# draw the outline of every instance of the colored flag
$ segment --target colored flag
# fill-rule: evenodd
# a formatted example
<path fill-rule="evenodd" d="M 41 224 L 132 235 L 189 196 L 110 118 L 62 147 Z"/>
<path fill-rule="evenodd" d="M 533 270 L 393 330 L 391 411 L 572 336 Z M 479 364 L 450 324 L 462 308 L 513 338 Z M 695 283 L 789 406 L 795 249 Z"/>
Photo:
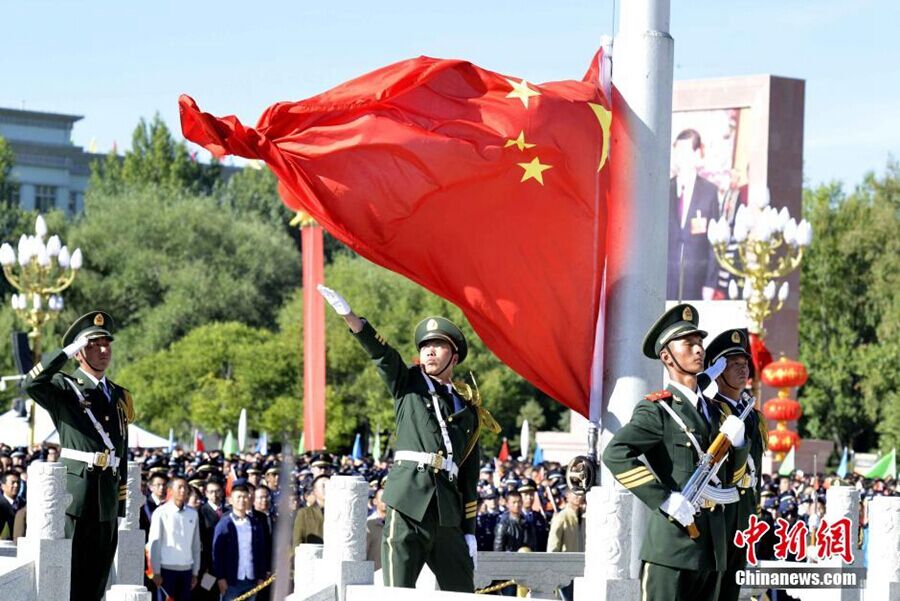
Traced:
<path fill-rule="evenodd" d="M 371 451 L 374 461 L 377 463 L 381 461 L 381 449 L 380 428 L 380 424 L 377 424 L 374 436 L 374 440 Z"/>
<path fill-rule="evenodd" d="M 610 174 L 607 163 L 612 115 L 600 84 L 600 51 L 583 79 L 540 84 L 482 69 L 466 61 L 420 57 L 383 67 L 307 100 L 271 105 L 253 128 L 246 127 L 233 116 L 218 118 L 201 111 L 194 99 L 182 94 L 179 101 L 183 135 L 220 157 L 227 154 L 263 160 L 279 178 L 281 197 L 291 209 L 308 213 L 329 232 L 365 258 L 405 276 L 460 307 L 477 334 L 502 361 L 554 399 L 587 416 L 606 257 L 606 221 Z"/>
<path fill-rule="evenodd" d="M 263 431 L 257 441 L 256 452 L 262 455 L 268 455 L 268 447 L 267 432 Z"/>
<path fill-rule="evenodd" d="M 845 478 L 848 472 L 849 466 L 849 459 L 848 448 L 845 446 L 843 450 L 842 456 L 838 467 L 836 473 L 841 479 Z"/>
<path fill-rule="evenodd" d="M 226 456 L 233 455 L 238 453 L 238 448 L 231 430 L 228 430 L 225 440 L 222 447 L 223 452 Z"/>
<path fill-rule="evenodd" d="M 202 434 L 200 433 L 198 429 L 195 429 L 193 448 L 194 452 L 196 453 L 205 451 L 205 446 L 203 440 Z"/>
<path fill-rule="evenodd" d="M 865 475 L 866 478 L 875 479 L 879 479 L 896 478 L 897 473 L 896 456 L 896 449 L 892 449 L 891 453 L 887 454 L 879 459 Z"/>
<path fill-rule="evenodd" d="M 543 458 L 543 450 L 541 446 L 536 443 L 532 464 L 533 466 L 537 466 L 543 463 L 544 459 Z"/>
<path fill-rule="evenodd" d="M 502 444 L 498 456 L 499 462 L 506 462 L 509 458 L 509 451 L 508 442 L 506 436 L 502 440 Z"/>
<path fill-rule="evenodd" d="M 174 432 L 173 428 L 170 428 L 169 432 L 168 441 L 168 453 L 172 453 L 175 450 Z"/>
<path fill-rule="evenodd" d="M 237 440 L 238 452 L 241 453 L 244 451 L 247 435 L 247 413 L 245 408 L 242 408 L 240 413 L 237 434 Z"/>
<path fill-rule="evenodd" d="M 520 432 L 520 455 L 519 460 L 524 461 L 527 459 L 530 445 L 530 434 L 528 420 L 523 420 Z"/>
<path fill-rule="evenodd" d="M 795 469 L 795 446 L 792 446 L 790 450 L 784 459 L 780 467 L 779 466 L 778 474 L 782 476 L 789 476 Z"/>
<path fill-rule="evenodd" d="M 305 434 L 302 430 L 301 432 L 300 439 L 298 445 L 297 453 L 302 455 L 305 451 Z"/>
<path fill-rule="evenodd" d="M 362 448 L 361 435 L 360 433 L 356 433 L 355 438 L 353 445 L 351 456 L 353 460 L 361 460 L 363 456 Z"/>

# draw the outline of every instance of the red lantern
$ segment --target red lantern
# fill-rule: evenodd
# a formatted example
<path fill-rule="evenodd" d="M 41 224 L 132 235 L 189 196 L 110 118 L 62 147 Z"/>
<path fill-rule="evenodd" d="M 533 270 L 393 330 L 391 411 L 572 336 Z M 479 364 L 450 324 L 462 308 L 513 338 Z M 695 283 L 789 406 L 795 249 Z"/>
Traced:
<path fill-rule="evenodd" d="M 766 418 L 777 421 L 793 421 L 798 419 L 802 413 L 802 409 L 799 402 L 793 399 L 787 398 L 774 398 L 767 401 L 763 407 L 763 412 Z"/>
<path fill-rule="evenodd" d="M 788 359 L 782 355 L 779 360 L 768 364 L 761 370 L 761 378 L 764 383 L 772 387 L 784 389 L 794 387 L 800 387 L 807 381 L 808 375 L 806 368 L 802 363 Z"/>
<path fill-rule="evenodd" d="M 787 453 L 793 447 L 799 446 L 799 435 L 795 431 L 784 429 L 776 429 L 768 432 L 768 446 L 771 451 L 780 454 Z"/>

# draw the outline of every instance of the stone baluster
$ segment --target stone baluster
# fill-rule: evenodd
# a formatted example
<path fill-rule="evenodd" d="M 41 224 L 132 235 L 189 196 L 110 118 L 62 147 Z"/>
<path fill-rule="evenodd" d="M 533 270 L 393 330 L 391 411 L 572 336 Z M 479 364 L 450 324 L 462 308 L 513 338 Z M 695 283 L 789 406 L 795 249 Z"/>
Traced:
<path fill-rule="evenodd" d="M 826 511 L 824 519 L 828 524 L 833 524 L 843 518 L 848 518 L 850 522 L 850 543 L 853 548 L 853 564 L 845 565 L 840 557 L 836 557 L 822 561 L 819 565 L 838 568 L 862 567 L 861 553 L 856 547 L 860 525 L 860 492 L 853 487 L 843 486 L 831 486 L 826 492 Z M 860 601 L 860 588 L 836 588 L 815 591 L 817 601 Z"/>
<path fill-rule="evenodd" d="M 139 516 L 146 499 L 141 492 L 141 465 L 136 462 L 127 462 L 127 473 L 125 507 L 125 517 L 119 519 L 118 530 L 118 542 L 109 580 L 109 584 L 139 585 L 143 582 L 145 558 L 144 550 L 146 542 L 146 535 L 139 525 Z"/>
<path fill-rule="evenodd" d="M 152 594 L 142 585 L 127 585 L 117 584 L 108 589 L 105 595 L 105 601 L 152 601 Z"/>
<path fill-rule="evenodd" d="M 71 580 L 71 540 L 65 538 L 65 512 L 72 499 L 66 488 L 66 467 L 60 463 L 33 462 L 28 468 L 27 508 L 27 521 L 26 536 L 19 540 L 19 556 L 34 561 L 35 599 L 68 599 Z"/>
<path fill-rule="evenodd" d="M 868 525 L 869 529 L 867 585 L 865 595 L 866 601 L 881 599 L 900 599 L 900 497 L 879 496 L 872 499 L 868 505 Z"/>
<path fill-rule="evenodd" d="M 346 586 L 351 585 L 372 585 L 374 580 L 374 563 L 366 560 L 366 525 L 368 494 L 368 484 L 355 476 L 332 476 L 326 486 L 323 532 L 324 546 L 300 545 L 295 550 L 295 592 L 288 597 L 288 601 L 297 601 L 309 599 L 335 599 L 342 601 L 346 598 Z"/>
<path fill-rule="evenodd" d="M 632 526 L 635 504 L 639 502 L 631 493 L 613 486 L 596 486 L 588 490 L 585 519 L 585 577 L 575 579 L 575 597 L 599 600 L 632 601 L 640 598 L 639 578 L 632 578 Z"/>

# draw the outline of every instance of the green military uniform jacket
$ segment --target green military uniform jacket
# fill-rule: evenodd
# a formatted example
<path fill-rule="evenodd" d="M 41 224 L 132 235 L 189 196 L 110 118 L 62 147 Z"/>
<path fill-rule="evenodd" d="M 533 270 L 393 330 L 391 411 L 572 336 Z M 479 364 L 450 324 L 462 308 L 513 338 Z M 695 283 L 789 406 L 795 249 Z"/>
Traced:
<path fill-rule="evenodd" d="M 303 507 L 297 511 L 293 527 L 293 546 L 295 547 L 300 544 L 323 544 L 324 516 L 323 508 L 316 504 L 311 506 Z"/>
<path fill-rule="evenodd" d="M 603 461 L 619 482 L 633 493 L 652 510 L 641 550 L 641 560 L 678 569 L 724 571 L 726 567 L 727 534 L 725 516 L 721 505 L 702 510 L 693 517 L 700 534 L 698 540 L 691 539 L 685 528 L 661 511 L 660 506 L 673 491 L 681 491 L 696 468 L 699 457 L 688 437 L 660 403 L 668 403 L 694 435 L 704 452 L 718 433 L 717 425 L 711 431 L 700 413 L 676 386 L 670 384 L 664 393 L 656 393 L 638 402 L 630 421 L 617 432 L 603 453 Z M 746 445 L 741 449 L 733 449 L 718 475 L 724 487 L 728 485 L 734 472 L 745 464 L 748 450 Z M 707 402 L 712 424 L 719 424 L 724 418 L 715 402 Z M 650 470 L 639 458 L 645 456 Z"/>
<path fill-rule="evenodd" d="M 395 461 L 388 477 L 383 498 L 387 505 L 414 520 L 421 521 L 435 496 L 441 526 L 459 526 L 464 534 L 474 534 L 477 509 L 477 482 L 480 459 L 480 449 L 477 439 L 479 432 L 479 420 L 476 408 L 468 404 L 458 412 L 453 412 L 454 402 L 445 387 L 433 379 L 451 442 L 453 459 L 459 468 L 458 476 L 451 480 L 447 472 L 426 466 L 420 469 L 416 462 Z M 364 329 L 354 335 L 370 356 L 394 399 L 396 423 L 396 450 L 447 454 L 425 375 L 418 366 L 406 366 L 398 352 L 381 337 L 368 322 L 364 322 Z"/>
<path fill-rule="evenodd" d="M 742 530 L 748 528 L 749 515 L 759 515 L 760 511 L 759 504 L 760 500 L 761 482 L 760 471 L 762 463 L 762 456 L 765 450 L 764 436 L 765 432 L 765 417 L 757 410 L 753 410 L 747 417 L 745 421 L 745 441 L 756 473 L 751 476 L 750 460 L 746 463 L 744 469 L 739 469 L 734 472 L 730 483 L 738 488 L 740 495 L 740 500 L 736 503 L 727 505 L 725 509 L 726 519 L 731 528 Z M 726 416 L 734 413 L 733 408 L 729 401 L 718 393 L 714 399 L 719 405 L 720 409 Z M 752 476 L 756 477 L 755 485 L 751 485 Z"/>
<path fill-rule="evenodd" d="M 127 425 L 134 415 L 129 391 L 107 380 L 111 401 L 80 368 L 72 376 L 61 372 L 69 357 L 60 350 L 48 355 L 27 374 L 24 389 L 41 406 L 48 411 L 58 432 L 61 447 L 88 452 L 105 452 L 107 446 L 86 413 L 72 387 L 77 388 L 90 406 L 91 412 L 109 436 L 120 462 L 118 470 L 93 468 L 97 478 L 89 478 L 88 466 L 84 462 L 64 458 L 60 461 L 67 467 L 67 489 L 73 498 L 65 513 L 78 518 L 84 512 L 90 486 L 97 486 L 98 521 L 111 521 L 124 516 L 127 473 Z"/>

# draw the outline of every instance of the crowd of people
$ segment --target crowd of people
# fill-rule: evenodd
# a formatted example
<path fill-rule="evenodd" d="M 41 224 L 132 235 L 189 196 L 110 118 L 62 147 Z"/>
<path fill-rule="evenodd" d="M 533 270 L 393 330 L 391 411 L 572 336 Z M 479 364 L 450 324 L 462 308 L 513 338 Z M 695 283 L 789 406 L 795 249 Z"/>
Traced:
<path fill-rule="evenodd" d="M 176 599 L 218 599 L 220 594 L 237 595 L 263 582 L 271 572 L 271 551 L 282 495 L 286 495 L 293 544 L 323 542 L 325 483 L 334 474 L 363 478 L 370 486 L 369 517 L 367 521 L 367 558 L 380 567 L 380 543 L 387 508 L 381 498 L 391 460 L 353 459 L 348 455 L 306 454 L 295 457 L 290 482 L 282 482 L 282 455 L 251 453 L 229 457 L 218 451 L 193 453 L 176 447 L 172 452 L 156 449 L 133 449 L 131 460 L 140 463 L 146 501 L 140 511 L 140 526 L 148 535 L 148 584 Z M 567 486 L 563 465 L 547 461 L 536 466 L 522 461 L 486 461 L 479 472 L 476 535 L 479 551 L 584 551 L 584 494 Z M 797 470 L 791 476 L 763 475 L 761 498 L 761 518 L 773 524 L 777 518 L 805 522 L 812 538 L 825 512 L 827 488 L 836 483 L 855 486 L 861 493 L 862 504 L 859 549 L 864 550 L 867 537 L 866 505 L 876 495 L 900 495 L 900 480 L 871 480 L 852 473 L 842 480 L 835 475 L 809 474 Z M 58 448 L 42 444 L 29 449 L 0 445 L 0 539 L 15 540 L 25 534 L 27 467 L 32 461 L 59 461 Z M 756 555 L 761 559 L 773 559 L 771 536 L 759 541 Z M 265 588 L 257 598 L 265 599 Z"/>

